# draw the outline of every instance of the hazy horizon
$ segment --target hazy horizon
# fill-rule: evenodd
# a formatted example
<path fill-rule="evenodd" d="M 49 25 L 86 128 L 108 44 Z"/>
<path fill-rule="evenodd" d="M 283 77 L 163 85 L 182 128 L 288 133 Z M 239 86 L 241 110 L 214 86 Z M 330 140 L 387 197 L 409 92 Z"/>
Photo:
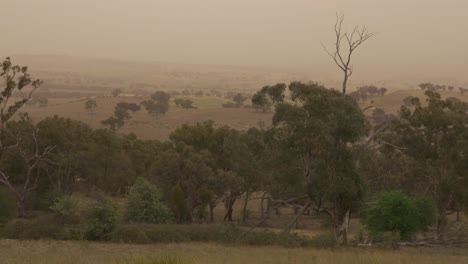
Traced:
<path fill-rule="evenodd" d="M 468 21 L 464 17 L 468 2 L 460 0 L 437 1 L 433 0 L 393 1 L 357 0 L 353 1 L 257 0 L 224 1 L 220 0 L 187 1 L 177 0 L 168 1 L 122 0 L 45 0 L 39 1 L 26 0 L 2 3 L 4 20 L 10 23 L 3 31 L 1 55 L 29 54 L 45 54 L 142 61 L 159 61 L 186 64 L 243 65 L 287 69 L 308 73 L 311 77 L 327 79 L 340 77 L 340 72 L 323 50 L 321 43 L 329 46 L 333 45 L 335 16 L 336 12 L 346 14 L 345 27 L 350 29 L 357 25 L 364 25 L 377 34 L 356 52 L 354 62 L 356 70 L 353 79 L 369 80 L 409 78 L 422 80 L 437 79 L 462 82 L 468 79 L 464 73 L 468 56 L 468 38 L 462 32 L 468 32 Z"/>

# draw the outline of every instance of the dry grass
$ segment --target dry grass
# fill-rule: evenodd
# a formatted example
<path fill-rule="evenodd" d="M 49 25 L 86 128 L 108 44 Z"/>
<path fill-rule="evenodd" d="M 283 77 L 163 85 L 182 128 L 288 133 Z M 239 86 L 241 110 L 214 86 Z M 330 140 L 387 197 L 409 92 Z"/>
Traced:
<path fill-rule="evenodd" d="M 372 98 L 374 107 L 384 109 L 387 113 L 396 114 L 399 110 L 402 104 L 403 99 L 409 96 L 419 97 L 424 104 L 425 97 L 424 91 L 419 89 L 415 90 L 401 90 L 391 91 L 383 97 L 378 97 Z M 468 94 L 463 94 L 465 95 L 461 96 L 457 89 L 456 91 L 437 91 L 441 94 L 442 98 L 453 97 L 459 98 L 460 100 L 468 102 Z M 370 103 L 370 99 L 369 102 L 360 103 L 363 106 L 368 106 Z"/>
<path fill-rule="evenodd" d="M 85 263 L 89 264 L 100 263 L 159 263 L 150 261 L 162 257 L 166 259 L 175 258 L 179 259 L 181 263 L 201 263 L 212 264 L 231 263 L 315 263 L 319 264 L 344 263 L 352 264 L 399 263 L 422 264 L 439 263 L 443 264 L 468 263 L 468 251 L 461 249 L 406 249 L 397 251 L 370 249 L 349 249 L 327 250 L 303 249 L 290 249 L 271 247 L 230 247 L 211 244 L 187 244 L 145 245 L 110 244 L 98 243 L 76 242 L 36 241 L 19 241 L 5 240 L 0 242 L 0 263 L 45 263 L 49 264 L 60 263 Z"/>
<path fill-rule="evenodd" d="M 241 108 L 237 109 L 227 108 L 222 108 L 222 104 L 230 100 L 218 97 L 208 96 L 197 97 L 196 96 L 179 96 L 179 98 L 189 99 L 193 101 L 194 105 L 198 109 L 183 109 L 178 107 L 172 102 L 169 112 L 165 116 L 153 117 L 148 115 L 144 109 L 134 114 L 134 117 L 118 132 L 125 133 L 133 132 L 139 137 L 145 139 L 150 139 L 167 140 L 170 133 L 175 129 L 183 124 L 189 123 L 190 124 L 211 120 L 215 121 L 219 125 L 227 125 L 236 129 L 242 130 L 257 126 L 261 122 L 267 125 L 271 124 L 272 113 L 256 113 L 254 109 Z M 39 121 L 48 116 L 57 115 L 83 121 L 87 123 L 94 128 L 103 128 L 101 121 L 111 116 L 113 112 L 115 105 L 119 102 L 125 101 L 135 103 L 139 103 L 145 99 L 141 97 L 110 97 L 106 98 L 96 98 L 98 108 L 93 116 L 84 109 L 84 99 L 74 99 L 50 98 L 48 107 L 27 106 L 24 110 L 32 116 L 34 121 Z M 420 90 L 399 90 L 388 94 L 382 97 L 373 98 L 373 106 L 377 108 L 382 108 L 388 113 L 396 114 L 400 107 L 404 98 L 409 95 L 424 98 L 424 92 Z M 454 96 L 468 102 L 468 93 L 461 97 L 458 92 L 446 92 L 441 92 L 443 97 L 447 97 Z M 361 102 L 361 107 L 366 107 L 370 105 L 372 101 Z M 366 114 L 370 115 L 372 111 L 367 111 Z"/>
<path fill-rule="evenodd" d="M 144 109 L 134 114 L 133 118 L 122 128 L 118 132 L 125 133 L 133 132 L 139 137 L 145 139 L 150 139 L 167 140 L 169 135 L 173 130 L 182 125 L 187 123 L 192 124 L 209 120 L 213 120 L 219 125 L 228 125 L 234 128 L 242 130 L 257 126 L 258 122 L 271 123 L 271 113 L 267 114 L 257 113 L 252 109 L 241 108 L 237 109 L 227 108 L 222 108 L 222 104 L 226 102 L 226 99 L 215 97 L 194 97 L 183 97 L 193 100 L 194 104 L 197 109 L 184 109 L 171 105 L 169 112 L 163 116 L 154 117 L 148 114 Z M 98 106 L 94 115 L 90 115 L 84 108 L 84 99 L 50 99 L 48 107 L 27 106 L 23 109 L 30 114 L 34 121 L 39 121 L 49 116 L 57 115 L 82 121 L 94 128 L 103 128 L 101 121 L 113 115 L 114 108 L 117 103 L 124 101 L 134 103 L 140 103 L 145 98 L 137 97 L 119 98 L 96 98 Z"/>

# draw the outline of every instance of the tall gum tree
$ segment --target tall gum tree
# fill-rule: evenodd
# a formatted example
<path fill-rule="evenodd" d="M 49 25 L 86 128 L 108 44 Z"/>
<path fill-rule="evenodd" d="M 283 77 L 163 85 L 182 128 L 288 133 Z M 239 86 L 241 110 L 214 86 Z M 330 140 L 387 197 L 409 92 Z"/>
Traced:
<path fill-rule="evenodd" d="M 2 163 L 0 167 L 0 184 L 5 186 L 16 196 L 17 206 L 17 217 L 26 217 L 25 203 L 26 195 L 37 187 L 37 174 L 38 166 L 53 149 L 52 145 L 41 149 L 37 139 L 37 132 L 33 127 L 26 115 L 22 116 L 21 121 L 10 123 L 12 119 L 19 111 L 32 97 L 35 91 L 42 85 L 42 81 L 38 79 L 32 79 L 28 71 L 28 67 L 24 66 L 14 65 L 9 57 L 2 62 L 0 76 L 1 84 L 3 87 L 0 94 L 0 160 Z M 3 161 L 14 156 L 13 162 L 21 162 L 21 175 L 10 174 L 8 168 L 9 163 Z M 27 134 L 18 134 L 12 127 L 30 128 Z"/>
<path fill-rule="evenodd" d="M 355 100 L 336 91 L 330 90 L 316 83 L 307 83 L 293 82 L 288 86 L 292 101 L 281 103 L 277 105 L 273 119 L 273 124 L 277 134 L 278 144 L 282 145 L 290 158 L 294 160 L 295 166 L 302 175 L 305 186 L 304 190 L 310 199 L 310 204 L 318 211 L 329 215 L 333 226 L 334 234 L 343 244 L 347 243 L 348 228 L 351 215 L 362 198 L 362 185 L 360 177 L 356 169 L 353 155 L 350 147 L 367 134 L 370 126 Z"/>

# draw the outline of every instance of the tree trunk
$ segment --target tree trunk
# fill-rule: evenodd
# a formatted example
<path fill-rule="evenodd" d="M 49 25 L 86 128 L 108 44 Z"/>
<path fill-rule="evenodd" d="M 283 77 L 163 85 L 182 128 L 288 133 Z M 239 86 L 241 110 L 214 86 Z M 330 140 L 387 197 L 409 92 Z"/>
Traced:
<path fill-rule="evenodd" d="M 233 221 L 232 217 L 233 209 L 231 206 L 230 209 L 229 207 L 224 218 L 224 222 L 229 221 L 227 222 L 231 222 Z"/>
<path fill-rule="evenodd" d="M 347 86 L 348 74 L 346 70 L 344 73 L 344 78 L 342 86 L 342 94 L 345 95 L 346 93 Z"/>
<path fill-rule="evenodd" d="M 263 218 L 265 213 L 264 210 L 264 202 L 266 193 L 264 192 L 261 198 L 260 208 L 261 212 L 261 218 Z"/>
<path fill-rule="evenodd" d="M 214 203 L 210 203 L 209 205 L 209 209 L 210 219 L 209 218 L 210 223 L 213 223 L 214 221 L 214 211 L 215 205 Z"/>
<path fill-rule="evenodd" d="M 266 213 L 266 217 L 270 217 L 271 216 L 272 202 L 272 198 L 269 194 L 268 196 L 267 203 Z"/>
<path fill-rule="evenodd" d="M 242 219 L 242 223 L 245 224 L 247 220 L 247 210 L 248 200 L 250 195 L 250 191 L 247 191 L 245 194 L 244 205 L 243 203 Z"/>
<path fill-rule="evenodd" d="M 18 196 L 16 200 L 16 207 L 17 217 L 20 218 L 25 218 L 26 216 L 25 200 L 24 196 Z"/>
<path fill-rule="evenodd" d="M 350 221 L 351 213 L 348 211 L 344 221 L 341 228 L 342 235 L 341 240 L 341 244 L 343 245 L 347 245 L 348 241 L 348 235 L 349 225 Z"/>
<path fill-rule="evenodd" d="M 297 227 L 297 223 L 299 219 L 310 206 L 311 204 L 311 202 L 307 202 L 301 209 L 300 211 L 296 213 L 295 217 L 288 223 L 286 227 L 286 231 L 289 232 L 293 226 L 293 224 L 296 229 Z"/>
<path fill-rule="evenodd" d="M 233 213 L 233 205 L 234 205 L 237 198 L 236 196 L 231 195 L 227 198 L 228 200 L 226 204 L 226 207 L 227 211 L 224 218 L 224 222 L 228 221 L 231 222 L 233 221 L 232 215 Z"/>
<path fill-rule="evenodd" d="M 447 223 L 447 219 L 446 215 L 445 210 L 443 212 L 439 211 L 437 220 L 436 239 L 439 240 L 443 240 L 444 238 L 443 233 L 445 229 Z"/>
<path fill-rule="evenodd" d="M 351 215 L 351 211 L 347 210 L 344 214 L 337 214 L 335 211 L 329 212 L 332 218 L 333 226 L 334 230 L 335 238 L 340 241 L 340 244 L 345 245 L 347 245 L 348 241 L 348 236 L 349 224 Z"/>

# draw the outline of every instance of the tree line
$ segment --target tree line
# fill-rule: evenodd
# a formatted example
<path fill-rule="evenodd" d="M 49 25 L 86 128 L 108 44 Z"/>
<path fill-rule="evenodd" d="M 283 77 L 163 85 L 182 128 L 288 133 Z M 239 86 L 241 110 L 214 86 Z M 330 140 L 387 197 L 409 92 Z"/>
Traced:
<path fill-rule="evenodd" d="M 139 178 L 155 185 L 160 192 L 154 199 L 164 201 L 171 213 L 173 221 L 179 223 L 193 222 L 199 216 L 214 222 L 214 208 L 223 205 L 226 211 L 222 221 L 232 221 L 235 202 L 242 202 L 242 222 L 247 220 L 247 205 L 252 194 L 261 192 L 267 205 L 259 224 L 268 219 L 272 211 L 282 206 L 290 206 L 298 209 L 297 214 L 284 229 L 289 230 L 307 209 L 328 216 L 334 236 L 343 243 L 347 243 L 351 216 L 364 216 L 365 224 L 370 230 L 391 231 L 395 226 L 379 225 L 374 216 L 383 221 L 381 207 L 371 207 L 379 204 L 385 208 L 386 202 L 398 207 L 404 200 L 399 193 L 430 202 L 406 202 L 408 210 L 422 209 L 421 215 L 430 215 L 433 203 L 437 238 L 442 240 L 448 214 L 460 212 L 467 206 L 468 162 L 468 103 L 444 99 L 435 91 L 426 91 L 425 104 L 418 98 L 411 99 L 411 104 L 402 106 L 397 116 L 372 125 L 352 97 L 315 83 L 295 82 L 264 87 L 251 100 L 267 100 L 265 107 L 274 108 L 271 127 L 252 128 L 242 131 L 208 121 L 191 125 L 185 124 L 173 131 L 168 141 L 140 140 L 134 134 L 120 135 L 112 129 L 93 129 L 82 122 L 55 116 L 34 123 L 28 115 L 19 111 L 41 84 L 41 80 L 31 80 L 26 67 L 13 66 L 8 58 L 3 64 L 2 76 L 7 86 L 1 95 L 0 150 L 0 182 L 16 199 L 17 217 L 26 217 L 30 211 L 52 203 L 57 197 L 75 192 L 91 192 L 96 189 L 111 195 L 127 195 Z M 112 123 L 117 129 L 130 113 L 139 110 L 139 105 L 121 103 Z M 159 97 L 153 97 L 143 106 L 148 110 L 159 111 Z M 11 104 L 13 90 L 28 90 L 27 97 Z M 414 231 L 397 228 L 403 238 L 411 237 Z M 388 190 L 399 191 L 392 195 L 381 195 Z M 417 214 L 412 218 L 412 223 L 420 222 Z M 423 223 L 423 228 L 434 223 L 428 221 Z"/>

